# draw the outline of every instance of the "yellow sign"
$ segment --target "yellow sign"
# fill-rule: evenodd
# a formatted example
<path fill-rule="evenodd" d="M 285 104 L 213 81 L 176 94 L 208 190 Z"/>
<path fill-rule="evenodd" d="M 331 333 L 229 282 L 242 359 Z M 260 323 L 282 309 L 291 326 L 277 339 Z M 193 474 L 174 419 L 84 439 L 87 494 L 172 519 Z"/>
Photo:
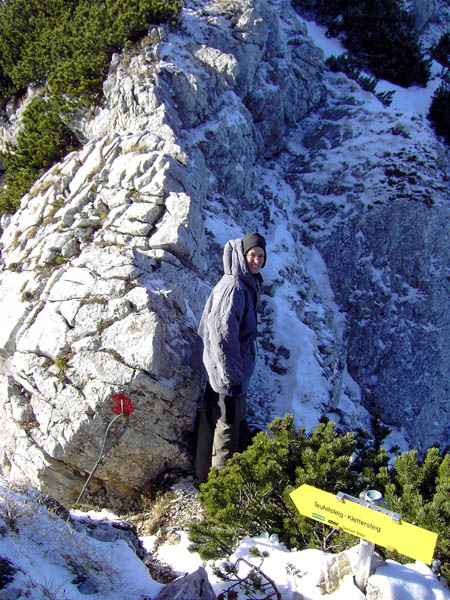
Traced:
<path fill-rule="evenodd" d="M 350 500 L 343 495 L 343 499 L 314 487 L 304 484 L 289 494 L 301 514 L 328 525 L 363 539 L 425 563 L 431 564 L 437 540 L 437 534 L 403 521 L 395 521 L 390 515 Z"/>

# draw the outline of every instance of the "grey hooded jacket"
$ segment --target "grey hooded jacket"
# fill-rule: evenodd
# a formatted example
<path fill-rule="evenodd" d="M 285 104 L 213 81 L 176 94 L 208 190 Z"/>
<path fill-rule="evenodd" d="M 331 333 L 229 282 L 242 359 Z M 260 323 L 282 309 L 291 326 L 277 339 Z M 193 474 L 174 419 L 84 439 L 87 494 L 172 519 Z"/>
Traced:
<path fill-rule="evenodd" d="M 260 275 L 253 275 L 249 270 L 243 251 L 242 238 L 227 241 L 223 253 L 224 274 L 212 291 L 205 306 L 200 323 L 198 333 L 203 342 L 203 364 L 206 370 L 211 387 L 219 394 L 233 394 L 246 393 L 255 365 L 256 351 L 257 318 L 256 313 L 262 279 Z"/>

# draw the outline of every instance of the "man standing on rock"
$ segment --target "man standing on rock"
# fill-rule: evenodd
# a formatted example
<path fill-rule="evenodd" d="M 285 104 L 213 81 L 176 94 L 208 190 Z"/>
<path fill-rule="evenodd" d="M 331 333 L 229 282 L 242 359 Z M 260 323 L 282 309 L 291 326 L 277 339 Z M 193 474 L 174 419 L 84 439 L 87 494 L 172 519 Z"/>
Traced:
<path fill-rule="evenodd" d="M 203 344 L 203 365 L 208 377 L 200 420 L 195 461 L 195 476 L 197 483 L 206 482 L 210 466 L 222 468 L 227 460 L 237 451 L 243 450 L 246 436 L 246 394 L 256 359 L 257 309 L 262 288 L 262 278 L 259 271 L 266 264 L 266 241 L 259 233 L 253 232 L 227 242 L 223 253 L 224 274 L 212 291 L 204 308 L 198 332 Z"/>

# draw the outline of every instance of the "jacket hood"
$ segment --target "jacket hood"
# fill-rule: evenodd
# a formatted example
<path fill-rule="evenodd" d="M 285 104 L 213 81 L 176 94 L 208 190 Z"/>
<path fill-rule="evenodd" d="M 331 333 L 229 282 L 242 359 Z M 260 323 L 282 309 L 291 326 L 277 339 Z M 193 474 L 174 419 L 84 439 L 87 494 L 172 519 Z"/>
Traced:
<path fill-rule="evenodd" d="M 224 273 L 227 275 L 232 275 L 245 281 L 252 287 L 256 287 L 256 283 L 254 275 L 250 271 L 247 264 L 244 253 L 243 248 L 242 238 L 236 238 L 238 239 L 229 240 L 224 247 L 223 258 Z"/>

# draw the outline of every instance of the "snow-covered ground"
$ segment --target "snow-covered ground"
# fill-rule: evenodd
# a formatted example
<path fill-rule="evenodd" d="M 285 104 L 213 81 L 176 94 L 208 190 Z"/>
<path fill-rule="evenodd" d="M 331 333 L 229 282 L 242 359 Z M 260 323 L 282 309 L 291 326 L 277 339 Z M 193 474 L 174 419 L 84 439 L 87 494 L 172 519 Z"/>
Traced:
<path fill-rule="evenodd" d="M 431 78 L 424 89 L 422 86 L 413 86 L 407 89 L 384 80 L 380 80 L 377 85 L 375 92 L 380 92 L 395 91 L 392 101 L 387 110 L 393 114 L 398 113 L 416 115 L 414 116 L 426 117 L 428 112 L 432 96 L 442 81 L 440 75 L 442 71 L 442 67 L 437 61 L 433 60 L 431 71 Z M 313 39 L 315 44 L 323 50 L 325 60 L 333 55 L 338 56 L 346 52 L 345 47 L 335 38 L 329 38 L 325 36 L 326 28 L 311 21 L 305 21 L 309 34 Z M 375 107 L 379 109 L 379 102 L 374 95 L 373 100 Z"/>
<path fill-rule="evenodd" d="M 330 555 L 319 550 L 290 551 L 278 543 L 276 538 L 265 535 L 255 538 L 245 538 L 230 559 L 232 563 L 241 556 L 258 566 L 260 563 L 259 559 L 251 558 L 250 549 L 256 546 L 260 552 L 266 551 L 269 555 L 261 567 L 264 572 L 275 581 L 283 600 L 295 600 L 295 592 L 299 593 L 304 600 L 315 600 L 323 597 L 324 593 L 321 585 Z M 409 598 L 416 600 L 442 600 L 450 598 L 450 591 L 444 588 L 427 565 L 417 562 L 406 565 L 402 565 L 394 561 L 388 560 L 369 579 L 370 584 L 381 590 L 383 600 L 405 600 Z M 171 565 L 183 565 L 183 569 L 177 571 L 181 575 L 195 570 L 202 564 L 197 554 L 193 554 L 189 557 L 185 550 L 188 544 L 187 535 L 183 533 L 182 541 L 177 548 L 166 546 L 159 550 L 158 556 Z M 361 600 L 364 596 L 354 582 L 352 575 L 348 575 L 339 589 L 326 596 L 332 600 Z M 222 581 L 215 576 L 210 565 L 206 564 L 206 571 L 217 595 L 231 585 Z M 354 546 L 350 554 L 354 561 L 358 561 L 358 546 Z"/>
<path fill-rule="evenodd" d="M 301 259 L 302 276 L 308 276 L 320 291 L 322 304 L 315 307 L 319 313 L 325 305 L 333 314 L 334 326 L 343 330 L 346 317 L 335 303 L 325 263 L 315 247 L 303 247 L 292 238 L 289 216 L 294 214 L 299 202 L 295 192 L 285 178 L 283 159 L 280 155 L 265 168 L 260 166 L 260 187 L 270 191 L 271 197 L 283 198 L 283 208 L 271 208 L 270 220 L 272 224 L 270 230 L 266 235 L 268 252 L 267 264 L 262 273 L 265 282 L 270 284 L 277 281 L 273 295 L 267 300 L 272 320 L 271 340 L 277 348 L 286 348 L 289 352 L 288 369 L 281 377 L 267 373 L 267 365 L 259 361 L 250 385 L 249 402 L 250 421 L 262 428 L 276 416 L 281 416 L 288 412 L 294 415 L 296 425 L 309 430 L 315 426 L 329 404 L 331 383 L 324 376 L 324 370 L 317 358 L 317 337 L 314 331 L 297 318 L 291 301 L 298 295 L 298 286 L 286 280 L 279 282 L 282 270 L 297 268 L 292 249 L 297 248 Z M 352 125 L 355 129 L 361 128 L 347 144 L 342 144 L 339 150 L 322 151 L 323 158 L 313 165 L 315 179 L 332 177 L 333 164 L 337 170 L 342 164 L 357 165 L 367 159 L 367 147 L 371 148 L 375 160 L 386 151 L 397 147 L 400 137 L 385 133 L 395 125 L 405 129 L 414 140 L 423 142 L 423 147 L 433 143 L 435 136 L 426 118 L 432 97 L 441 80 L 442 67 L 434 60 L 432 67 L 432 77 L 426 87 L 415 86 L 405 89 L 383 80 L 379 81 L 375 92 L 394 91 L 392 103 L 386 108 L 373 93 L 362 90 L 355 82 L 351 82 L 342 74 L 325 74 L 324 79 L 330 90 L 339 78 L 344 90 L 332 90 L 337 95 L 350 93 L 367 114 L 361 123 Z M 258 224 L 259 214 L 248 214 L 241 225 L 230 221 L 219 202 L 210 201 L 205 226 L 218 245 L 223 247 L 228 239 L 243 236 L 245 226 L 252 231 Z M 338 409 L 352 421 L 353 429 L 369 430 L 371 417 L 362 405 L 360 388 L 345 368 L 342 374 L 342 386 L 345 391 L 341 394 Z M 322 49 L 325 58 L 344 53 L 345 49 L 338 40 L 325 36 L 326 28 L 301 18 L 315 44 Z M 387 450 L 395 446 L 402 452 L 410 449 L 403 430 L 394 428 L 385 443 Z M 296 155 L 296 138 L 294 132 L 288 143 L 292 155 Z M 320 223 L 320 228 L 329 232 L 328 224 Z M 346 203 L 345 198 L 338 197 L 337 202 Z M 298 154 L 305 153 L 305 148 L 299 147 Z M 335 415 L 331 412 L 326 415 L 333 420 Z M 311 121 L 317 118 L 313 113 Z"/>
<path fill-rule="evenodd" d="M 22 489 L 18 493 L 0 484 L 0 599 L 5 600 L 27 599 L 32 600 L 147 600 L 155 598 L 165 586 L 153 580 L 147 568 L 123 538 L 113 541 L 101 541 L 87 535 L 85 528 L 72 528 L 64 515 L 58 515 L 41 504 L 38 493 Z M 258 538 L 244 538 L 229 560 L 234 563 L 239 557 L 261 567 L 262 571 L 274 581 L 283 600 L 316 600 L 324 596 L 323 581 L 332 555 L 316 550 L 289 551 L 274 538 L 262 533 Z M 403 565 L 388 559 L 368 580 L 368 589 L 373 586 L 379 590 L 383 600 L 450 600 L 450 591 L 434 574 L 429 566 L 419 562 Z M 167 544 L 157 549 L 158 560 L 171 565 L 177 575 L 182 576 L 193 572 L 203 565 L 216 596 L 231 585 L 217 578 L 210 562 L 203 564 L 198 554 L 188 551 L 189 540 L 186 532 L 180 532 L 181 541 L 177 544 Z M 349 573 L 338 590 L 326 595 L 331 600 L 361 600 L 365 597 L 354 582 L 353 576 Z M 113 526 L 120 525 L 120 519 L 109 511 L 82 513 L 76 510 L 71 513 L 74 520 L 90 518 L 92 522 L 106 522 Z M 259 558 L 252 557 L 250 549 L 255 546 L 262 552 L 269 553 L 262 565 Z M 358 546 L 354 546 L 348 553 L 351 564 L 356 564 L 358 559 Z M 152 551 L 154 537 L 142 538 L 144 548 Z M 15 573 L 9 572 L 6 560 L 14 563 Z M 241 593 L 238 600 L 249 597 Z M 178 485 L 189 486 L 189 481 Z"/>

